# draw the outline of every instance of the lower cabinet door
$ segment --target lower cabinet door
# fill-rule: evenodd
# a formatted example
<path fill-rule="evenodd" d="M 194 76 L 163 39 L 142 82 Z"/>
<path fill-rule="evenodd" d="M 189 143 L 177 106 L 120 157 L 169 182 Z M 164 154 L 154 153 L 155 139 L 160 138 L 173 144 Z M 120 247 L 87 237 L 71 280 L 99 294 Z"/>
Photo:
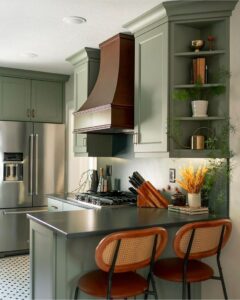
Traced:
<path fill-rule="evenodd" d="M 70 204 L 66 203 L 63 203 L 63 211 L 68 211 L 79 210 L 83 210 L 84 208 Z"/>
<path fill-rule="evenodd" d="M 48 198 L 48 211 L 52 212 L 57 211 L 62 211 L 63 209 L 63 202 L 61 201 L 55 200 L 57 199 Z"/>

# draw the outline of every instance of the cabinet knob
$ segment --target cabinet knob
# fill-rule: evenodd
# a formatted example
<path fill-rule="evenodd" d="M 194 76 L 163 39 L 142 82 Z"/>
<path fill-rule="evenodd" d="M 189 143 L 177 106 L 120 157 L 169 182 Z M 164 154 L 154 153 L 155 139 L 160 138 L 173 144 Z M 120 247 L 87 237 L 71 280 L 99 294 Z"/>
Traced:
<path fill-rule="evenodd" d="M 26 112 L 28 118 L 30 118 L 31 114 L 31 112 L 29 108 L 28 108 Z"/>
<path fill-rule="evenodd" d="M 139 142 L 139 135 L 137 132 L 133 134 L 133 144 L 138 144 Z"/>
<path fill-rule="evenodd" d="M 32 118 L 35 118 L 35 109 L 32 109 L 32 113 L 31 114 Z"/>

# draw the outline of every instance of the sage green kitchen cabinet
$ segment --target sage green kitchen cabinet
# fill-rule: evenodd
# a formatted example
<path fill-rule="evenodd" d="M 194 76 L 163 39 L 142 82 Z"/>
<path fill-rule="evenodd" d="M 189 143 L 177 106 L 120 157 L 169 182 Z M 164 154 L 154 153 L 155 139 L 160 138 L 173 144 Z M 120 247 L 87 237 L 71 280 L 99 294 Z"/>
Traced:
<path fill-rule="evenodd" d="M 38 122 L 63 123 L 64 89 L 64 83 L 70 77 L 66 75 L 39 72 L 4 68 L 0 68 L 0 120 L 19 121 L 33 121 Z"/>
<path fill-rule="evenodd" d="M 167 153 L 168 148 L 167 137 L 167 125 L 168 103 L 168 28 L 166 23 L 165 23 L 136 37 L 135 42 L 135 118 L 134 141 L 134 151 L 136 156 L 142 156 L 146 155 L 153 156 L 160 156 Z"/>
<path fill-rule="evenodd" d="M 62 123 L 63 119 L 63 88 L 62 83 L 58 82 L 46 81 L 36 80 L 32 80 L 31 99 L 31 119 L 34 121 L 41 122 Z"/>
<path fill-rule="evenodd" d="M 53 212 L 59 211 L 63 211 L 63 202 L 59 200 L 51 198 L 48 198 L 48 211 Z"/>
<path fill-rule="evenodd" d="M 77 111 L 83 104 L 87 99 L 88 96 L 92 90 L 95 84 L 98 74 L 99 70 L 99 66 L 100 54 L 99 49 L 87 48 L 84 48 L 67 59 L 74 67 L 74 110 Z M 87 147 L 87 143 L 88 143 L 87 139 L 92 139 L 91 135 L 83 134 L 74 134 L 74 152 L 76 156 L 89 156 Z"/>
<path fill-rule="evenodd" d="M 0 120 L 12 120 L 25 121 L 30 120 L 30 116 L 31 112 L 30 110 L 31 104 L 31 81 L 27 79 L 14 78 L 6 77 L 0 77 Z"/>
<path fill-rule="evenodd" d="M 51 198 L 48 198 L 48 211 L 51 212 L 67 211 L 80 210 L 85 209 L 81 207 L 67 202 Z"/>
<path fill-rule="evenodd" d="M 76 205 L 71 204 L 64 202 L 63 203 L 63 211 L 71 211 L 78 210 L 82 210 L 85 209 L 81 207 Z"/>
<path fill-rule="evenodd" d="M 176 90 L 193 88 L 191 73 L 193 74 L 193 59 L 205 56 L 207 64 L 207 74 L 208 82 L 201 87 L 205 90 L 215 86 L 219 86 L 220 82 L 213 77 L 220 70 L 229 71 L 229 19 L 237 1 L 221 1 L 221 5 L 216 5 L 215 1 L 185 1 L 184 5 L 181 1 L 168 1 L 162 3 L 133 20 L 123 26 L 135 35 L 135 115 L 134 148 L 135 156 L 161 156 L 180 157 L 222 157 L 220 148 L 225 148 L 229 143 L 229 80 L 226 80 L 224 93 L 207 99 L 209 103 L 208 116 L 200 117 L 193 117 L 191 111 L 191 100 L 197 99 L 191 99 L 184 101 L 177 101 L 173 95 Z M 205 135 L 208 142 L 202 150 L 191 150 L 191 136 L 196 134 Z M 191 48 L 191 41 L 199 39 L 205 40 L 205 47 L 198 52 Z M 214 37 L 214 45 L 210 47 L 208 41 L 209 36 Z M 222 139 L 225 134 L 225 141 Z"/>

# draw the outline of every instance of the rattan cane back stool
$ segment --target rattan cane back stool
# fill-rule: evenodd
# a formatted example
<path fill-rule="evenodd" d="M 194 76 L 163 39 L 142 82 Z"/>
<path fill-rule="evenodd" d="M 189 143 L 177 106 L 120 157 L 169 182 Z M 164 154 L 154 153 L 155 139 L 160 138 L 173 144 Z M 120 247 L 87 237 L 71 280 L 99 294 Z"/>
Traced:
<path fill-rule="evenodd" d="M 169 281 L 180 282 L 182 283 L 182 299 L 186 299 L 186 288 L 188 292 L 188 299 L 191 299 L 190 283 L 199 282 L 210 279 L 216 279 L 221 281 L 225 299 L 227 299 L 227 295 L 220 259 L 221 249 L 227 242 L 230 236 L 232 227 L 231 221 L 228 219 L 220 219 L 220 220 L 196 222 L 185 225 L 179 229 L 174 238 L 173 247 L 177 257 L 162 259 L 156 262 L 153 269 L 154 275 L 158 277 Z M 204 258 L 215 255 L 216 255 L 219 276 L 214 276 L 214 270 L 208 265 L 200 260 Z"/>
<path fill-rule="evenodd" d="M 136 296 L 140 294 L 144 294 L 146 299 L 149 294 L 153 294 L 157 300 L 157 295 L 152 268 L 154 263 L 161 254 L 167 243 L 168 236 L 167 231 L 163 228 L 155 227 L 153 228 L 117 232 L 109 235 L 102 239 L 98 245 L 95 252 L 95 260 L 99 269 L 88 273 L 82 276 L 79 280 L 75 293 L 75 299 L 77 299 L 79 290 L 80 290 L 87 294 L 100 298 L 105 298 L 109 299 L 116 298 L 126 298 Z M 149 266 L 149 271 L 147 279 L 137 273 L 136 270 L 148 266 Z M 152 291 L 149 290 L 150 282 L 152 285 Z"/>

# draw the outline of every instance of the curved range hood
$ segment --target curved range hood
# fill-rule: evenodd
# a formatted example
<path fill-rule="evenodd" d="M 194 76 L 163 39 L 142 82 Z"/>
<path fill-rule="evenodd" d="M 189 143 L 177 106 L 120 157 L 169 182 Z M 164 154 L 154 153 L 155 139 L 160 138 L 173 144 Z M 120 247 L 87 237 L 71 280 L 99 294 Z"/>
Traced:
<path fill-rule="evenodd" d="M 134 38 L 130 35 L 120 33 L 117 35 L 100 44 L 100 68 L 98 77 L 95 86 L 84 104 L 74 114 L 74 133 L 113 133 L 132 132 L 134 125 Z"/>

